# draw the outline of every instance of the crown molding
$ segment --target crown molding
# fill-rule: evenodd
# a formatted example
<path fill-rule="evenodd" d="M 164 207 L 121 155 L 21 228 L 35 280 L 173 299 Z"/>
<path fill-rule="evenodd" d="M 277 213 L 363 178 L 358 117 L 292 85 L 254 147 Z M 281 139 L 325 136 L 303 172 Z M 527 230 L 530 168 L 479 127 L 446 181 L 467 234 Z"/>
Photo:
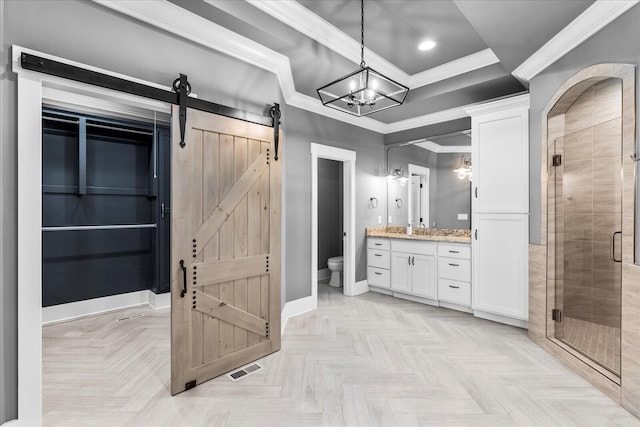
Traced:
<path fill-rule="evenodd" d="M 467 115 L 472 117 L 485 114 L 490 114 L 496 112 L 520 108 L 525 109 L 529 109 L 530 103 L 530 96 L 528 93 L 519 95 L 488 102 L 463 107 Z"/>
<path fill-rule="evenodd" d="M 314 40 L 356 64 L 359 64 L 360 54 L 360 43 L 322 18 L 312 12 L 294 0 L 244 0 L 258 9 Z M 400 83 L 413 89 L 440 81 L 497 63 L 500 61 L 491 49 L 486 49 L 449 62 L 413 75 L 410 75 L 381 56 L 365 47 L 365 56 L 372 67 Z M 210 4 L 215 5 L 213 0 L 204 0 Z"/>
<path fill-rule="evenodd" d="M 113 0 L 92 0 L 98 4 L 168 32 L 257 67 L 276 74 L 283 94 L 284 102 L 288 105 L 382 134 L 387 134 L 453 120 L 469 116 L 467 110 L 477 104 L 466 105 L 390 123 L 386 123 L 367 117 L 355 117 L 323 106 L 318 99 L 296 91 L 288 58 L 281 54 L 167 1 L 131 0 L 127 1 Z M 484 53 L 479 57 L 484 57 L 488 53 Z"/>
<path fill-rule="evenodd" d="M 319 16 L 315 14 L 294 0 L 246 0 L 248 3 L 299 32 L 307 36 L 356 64 L 360 64 L 361 47 L 360 43 Z M 365 47 L 365 55 L 368 65 L 404 85 L 408 85 L 411 76 L 376 53 Z M 215 5 L 213 1 L 205 0 L 209 4 Z"/>
<path fill-rule="evenodd" d="M 416 141 L 412 141 L 411 143 L 424 149 L 428 150 L 437 154 L 448 153 L 471 153 L 472 149 L 471 145 L 463 146 L 458 145 L 456 146 L 447 146 L 441 145 L 429 140 Z"/>
<path fill-rule="evenodd" d="M 457 107 L 421 116 L 398 121 L 386 124 L 385 134 L 407 130 L 439 123 L 459 119 L 470 115 L 465 111 L 472 105 L 467 105 L 465 106 Z"/>
<path fill-rule="evenodd" d="M 640 2 L 640 0 L 597 0 L 593 4 L 550 40 L 511 73 L 516 77 L 528 81 L 556 61 L 565 55 L 615 19 Z"/>
<path fill-rule="evenodd" d="M 491 49 L 488 48 L 483 50 L 457 59 L 421 72 L 410 76 L 408 86 L 411 88 L 417 88 L 482 68 L 498 63 L 499 59 Z"/>

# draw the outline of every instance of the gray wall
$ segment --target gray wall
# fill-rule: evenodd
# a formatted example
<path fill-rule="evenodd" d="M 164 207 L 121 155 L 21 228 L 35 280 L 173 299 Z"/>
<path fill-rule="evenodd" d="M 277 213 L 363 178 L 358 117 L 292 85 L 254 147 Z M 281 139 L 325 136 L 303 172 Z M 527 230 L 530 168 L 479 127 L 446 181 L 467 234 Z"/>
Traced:
<path fill-rule="evenodd" d="M 531 101 L 530 118 L 530 243 L 539 244 L 541 240 L 541 204 L 540 195 L 541 139 L 542 111 L 550 99 L 561 85 L 569 78 L 577 72 L 589 66 L 601 63 L 614 62 L 636 64 L 640 64 L 640 25 L 640 5 L 637 5 L 532 79 L 530 83 L 530 97 Z M 637 117 L 635 122 L 640 123 L 640 108 L 636 108 Z M 640 88 L 640 79 L 635 84 Z M 640 73 L 636 73 L 636 79 L 640 78 Z M 640 105 L 637 97 L 635 105 Z M 638 88 L 635 95 L 638 96 Z"/>
<path fill-rule="evenodd" d="M 386 184 L 383 175 L 383 135 L 320 116 L 289 106 L 284 106 L 285 139 L 284 152 L 286 159 L 285 199 L 288 207 L 286 222 L 286 272 L 287 282 L 286 297 L 288 301 L 311 295 L 310 281 L 311 267 L 311 202 L 310 167 L 311 163 L 310 142 L 356 151 L 356 192 L 355 196 L 356 214 L 355 238 L 356 242 L 356 281 L 366 280 L 366 257 L 365 228 L 377 225 L 378 216 L 384 217 L 386 210 Z M 373 208 L 370 202 L 370 197 L 376 197 L 379 201 L 377 208 Z"/>
<path fill-rule="evenodd" d="M 342 163 L 337 161 L 326 159 L 318 159 L 318 239 L 317 264 L 318 270 L 327 268 L 327 262 L 328 258 L 343 255 L 343 199 L 343 181 L 342 176 L 343 170 Z"/>
<path fill-rule="evenodd" d="M 454 153 L 441 153 L 437 155 L 437 183 L 436 206 L 430 209 L 435 214 L 431 221 L 435 221 L 438 228 L 469 229 L 471 224 L 470 220 L 471 216 L 471 192 L 470 181 L 466 178 L 461 181 L 453 171 L 460 163 L 462 154 Z M 468 220 L 458 220 L 456 216 L 460 213 L 464 213 L 468 214 Z M 470 153 L 464 153 L 465 160 L 470 158 Z"/>

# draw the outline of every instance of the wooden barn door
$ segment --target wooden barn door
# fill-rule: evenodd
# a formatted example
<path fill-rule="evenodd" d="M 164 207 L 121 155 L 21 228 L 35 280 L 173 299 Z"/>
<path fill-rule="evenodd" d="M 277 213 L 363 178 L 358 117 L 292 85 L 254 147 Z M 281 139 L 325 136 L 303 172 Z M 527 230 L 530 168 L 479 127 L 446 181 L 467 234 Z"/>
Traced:
<path fill-rule="evenodd" d="M 185 146 L 181 149 L 178 106 L 173 109 L 172 168 L 171 298 L 172 302 L 171 321 L 172 394 L 176 394 L 280 349 L 280 262 L 281 192 L 280 161 L 274 161 L 273 128 L 189 109 L 187 113 Z"/>

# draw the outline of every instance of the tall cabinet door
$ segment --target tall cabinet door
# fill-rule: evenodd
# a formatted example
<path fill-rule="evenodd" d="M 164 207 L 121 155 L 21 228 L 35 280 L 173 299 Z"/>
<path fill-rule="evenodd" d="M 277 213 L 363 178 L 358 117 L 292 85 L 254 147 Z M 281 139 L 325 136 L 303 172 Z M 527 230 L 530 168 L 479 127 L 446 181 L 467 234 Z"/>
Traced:
<path fill-rule="evenodd" d="M 528 268 L 528 216 L 519 214 L 479 214 L 474 216 L 473 259 L 473 309 L 523 320 L 528 320 L 528 288 L 527 284 Z"/>
<path fill-rule="evenodd" d="M 528 117 L 529 99 L 527 94 L 478 106 L 467 110 L 472 117 L 472 159 L 473 163 L 472 226 L 472 268 L 473 272 L 472 289 L 473 310 L 476 315 L 522 326 L 528 318 L 528 265 L 529 159 Z"/>
<path fill-rule="evenodd" d="M 473 191 L 473 205 L 474 213 L 528 213 L 529 198 L 528 193 L 528 155 L 529 151 L 528 140 L 528 108 L 516 108 L 501 112 L 496 112 L 472 118 L 472 136 L 473 140 L 472 149 L 473 171 L 472 183 Z"/>

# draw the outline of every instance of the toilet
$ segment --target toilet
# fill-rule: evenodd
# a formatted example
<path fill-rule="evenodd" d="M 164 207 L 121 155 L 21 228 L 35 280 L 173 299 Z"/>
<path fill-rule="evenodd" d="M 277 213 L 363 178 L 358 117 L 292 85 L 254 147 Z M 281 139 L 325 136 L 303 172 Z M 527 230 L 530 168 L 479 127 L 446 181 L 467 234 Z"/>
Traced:
<path fill-rule="evenodd" d="M 331 276 L 330 280 L 329 285 L 333 287 L 342 287 L 343 259 L 342 255 L 337 257 L 332 257 L 327 260 L 328 268 L 331 272 Z"/>

